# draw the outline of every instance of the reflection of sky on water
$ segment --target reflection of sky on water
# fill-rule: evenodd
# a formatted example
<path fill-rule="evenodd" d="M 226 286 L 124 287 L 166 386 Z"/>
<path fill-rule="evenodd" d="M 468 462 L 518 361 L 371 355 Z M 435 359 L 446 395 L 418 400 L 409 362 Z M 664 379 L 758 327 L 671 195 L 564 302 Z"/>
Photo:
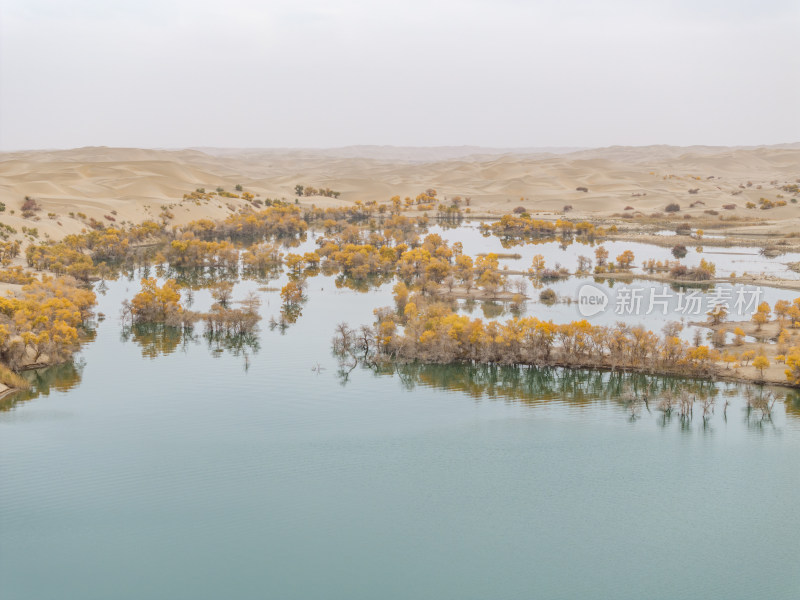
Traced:
<path fill-rule="evenodd" d="M 586 256 L 595 262 L 594 252 L 597 246 L 603 245 L 609 252 L 609 260 L 614 261 L 617 256 L 626 250 L 634 251 L 636 265 L 641 266 L 646 260 L 675 261 L 670 248 L 631 241 L 606 241 L 587 244 L 576 241 L 564 246 L 560 241 L 521 244 L 504 248 L 498 237 L 484 237 L 476 224 L 470 224 L 454 229 L 444 229 L 438 226 L 431 227 L 429 231 L 437 233 L 450 242 L 460 241 L 463 245 L 465 253 L 472 255 L 485 252 L 518 253 L 522 257 L 518 259 L 503 259 L 502 264 L 512 270 L 526 270 L 530 267 L 533 256 L 537 254 L 544 256 L 547 266 L 552 268 L 557 262 L 573 272 L 578 267 L 578 256 Z M 733 272 L 739 275 L 746 273 L 753 275 L 762 273 L 786 279 L 800 279 L 800 274 L 788 268 L 787 263 L 800 262 L 800 253 L 788 253 L 773 259 L 762 256 L 758 248 L 748 247 L 704 247 L 701 253 L 696 249 L 703 244 L 699 240 L 695 245 L 686 245 L 688 253 L 680 262 L 689 267 L 698 266 L 702 258 L 715 264 L 718 276 L 727 277 Z M 633 272 L 643 273 L 642 268 L 636 267 Z"/>
<path fill-rule="evenodd" d="M 623 319 L 628 324 L 641 323 L 653 330 L 659 329 L 668 321 L 696 322 L 705 321 L 710 299 L 717 295 L 728 298 L 728 305 L 731 311 L 730 320 L 749 320 L 753 310 L 753 305 L 739 317 L 733 312 L 740 293 L 748 304 L 760 290 L 759 301 L 765 301 L 772 305 L 779 299 L 792 300 L 800 295 L 794 291 L 775 288 L 758 288 L 747 285 L 718 284 L 707 290 L 687 288 L 673 288 L 662 283 L 645 280 L 621 281 L 595 279 L 591 277 L 572 277 L 565 280 L 549 283 L 545 286 L 554 290 L 562 301 L 572 299 L 572 303 L 562 302 L 549 306 L 537 301 L 538 291 L 529 286 L 529 295 L 535 300 L 529 303 L 528 313 L 541 318 L 540 314 L 556 321 L 568 321 L 584 318 L 595 324 L 610 324 Z M 604 292 L 610 300 L 606 310 L 594 316 L 585 317 L 581 314 L 577 300 L 579 291 L 584 284 L 589 284 Z M 690 297 L 700 299 L 701 312 L 686 309 Z M 638 310 L 632 310 L 633 289 L 639 294 Z"/>
<path fill-rule="evenodd" d="M 525 279 L 528 299 L 520 313 L 512 312 L 508 303 L 458 300 L 459 311 L 472 317 L 504 321 L 513 315 L 530 316 L 559 323 L 563 323 L 585 318 L 595 325 L 613 325 L 621 320 L 630 326 L 640 325 L 659 333 L 668 322 L 677 321 L 685 325 L 681 336 L 688 341 L 693 340 L 695 329 L 688 323 L 705 321 L 710 299 L 718 295 L 727 305 L 731 314 L 728 320 L 749 320 L 754 304 L 744 307 L 754 298 L 753 293 L 760 290 L 759 301 L 766 301 L 772 306 L 778 300 L 794 300 L 800 292 L 768 287 L 757 288 L 748 284 L 672 287 L 659 282 L 639 279 L 628 281 L 573 276 L 565 280 L 549 282 L 536 289 L 527 278 L 512 274 L 511 281 Z M 501 267 L 523 271 L 529 269 L 534 254 L 543 254 L 548 268 L 559 264 L 573 271 L 577 268 L 578 256 L 594 257 L 594 249 L 601 244 L 609 251 L 611 260 L 628 248 L 634 252 L 637 264 L 650 258 L 657 260 L 674 260 L 669 248 L 635 242 L 607 242 L 591 245 L 575 241 L 562 247 L 561 242 L 530 243 L 504 249 L 498 237 L 484 237 L 475 224 L 466 224 L 453 229 L 434 225 L 428 231 L 439 234 L 450 243 L 462 242 L 465 253 L 474 256 L 480 253 L 495 252 L 522 255 L 519 259 L 500 259 Z M 719 275 L 726 274 L 721 265 L 726 264 L 741 273 L 744 262 L 755 265 L 759 271 L 778 273 L 782 276 L 798 275 L 787 270 L 780 261 L 800 259 L 800 255 L 770 259 L 760 255 L 755 248 L 709 248 L 701 254 L 689 247 L 689 253 L 682 263 L 690 265 L 698 265 L 701 257 L 716 263 Z M 242 297 L 249 291 L 258 292 L 264 300 L 265 319 L 278 314 L 280 301 L 277 290 L 289 280 L 284 272 L 268 283 L 243 280 L 236 283 L 233 296 Z M 372 309 L 393 304 L 391 281 L 377 286 L 371 285 L 368 291 L 355 296 L 363 299 L 365 310 L 359 323 L 372 323 Z M 578 303 L 579 289 L 588 284 L 602 290 L 609 300 L 606 310 L 593 316 L 582 316 Z M 308 278 L 308 293 L 310 297 L 326 290 L 337 289 L 337 277 L 317 276 Z M 316 250 L 321 231 L 310 231 L 306 239 L 291 247 L 284 248 L 284 252 L 302 253 Z M 212 304 L 210 292 L 200 289 L 191 293 L 191 309 L 200 311 L 207 310 Z M 560 301 L 549 306 L 538 300 L 540 291 L 545 288 L 554 289 Z M 699 313 L 694 305 L 686 306 L 694 293 L 701 300 Z M 742 315 L 738 316 L 734 311 L 741 294 L 744 301 Z M 639 295 L 638 310 L 625 300 L 637 295 Z M 666 295 L 666 312 L 660 295 Z M 265 285 L 273 291 L 263 292 Z"/>

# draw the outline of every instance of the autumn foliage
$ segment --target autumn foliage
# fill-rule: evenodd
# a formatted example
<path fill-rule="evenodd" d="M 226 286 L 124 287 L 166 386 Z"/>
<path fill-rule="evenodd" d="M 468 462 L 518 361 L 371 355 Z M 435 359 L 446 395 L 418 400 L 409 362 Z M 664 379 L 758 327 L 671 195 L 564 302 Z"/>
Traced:
<path fill-rule="evenodd" d="M 161 287 L 155 278 L 145 278 L 141 280 L 142 290 L 135 295 L 130 303 L 124 310 L 129 313 L 133 321 L 139 323 L 163 323 L 175 326 L 182 325 L 185 320 L 185 310 L 180 303 L 181 295 L 174 280 L 167 280 Z"/>
<path fill-rule="evenodd" d="M 83 335 L 84 326 L 96 301 L 95 293 L 78 286 L 75 279 L 44 277 L 42 281 L 36 281 L 24 286 L 21 291 L 9 297 L 0 297 L 0 362 L 14 369 L 37 363 L 58 363 L 67 360 L 78 348 Z"/>
<path fill-rule="evenodd" d="M 505 322 L 485 321 L 454 313 L 447 304 L 436 302 L 427 303 L 419 296 L 406 302 L 401 315 L 390 309 L 378 309 L 372 343 L 367 343 L 370 352 L 388 359 L 415 360 L 438 363 L 466 362 L 473 363 L 607 368 L 651 372 L 705 375 L 715 371 L 714 361 L 719 353 L 703 345 L 693 346 L 671 334 L 660 336 L 641 327 L 630 327 L 620 324 L 612 327 L 593 325 L 585 320 L 560 325 L 533 317 L 512 318 Z M 339 339 L 334 346 L 342 348 L 347 345 Z"/>

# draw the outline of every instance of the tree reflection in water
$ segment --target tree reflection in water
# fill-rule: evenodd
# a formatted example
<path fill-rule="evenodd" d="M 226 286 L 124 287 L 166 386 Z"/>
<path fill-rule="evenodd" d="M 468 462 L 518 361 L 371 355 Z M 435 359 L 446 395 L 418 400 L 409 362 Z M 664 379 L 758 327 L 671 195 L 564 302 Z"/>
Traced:
<path fill-rule="evenodd" d="M 52 390 L 63 392 L 73 389 L 80 384 L 84 365 L 84 361 L 70 361 L 70 362 L 34 370 L 23 371 L 19 374 L 30 383 L 30 389 L 20 390 L 0 399 L 0 411 L 9 411 L 18 403 L 34 399 L 43 396 L 49 396 Z"/>
<path fill-rule="evenodd" d="M 732 403 L 742 411 L 748 429 L 772 426 L 775 405 L 782 400 L 788 418 L 800 418 L 800 391 L 783 388 L 767 388 L 759 386 L 621 372 L 556 368 L 536 368 L 519 366 L 475 365 L 398 364 L 385 363 L 361 364 L 379 375 L 396 375 L 405 389 L 410 391 L 419 386 L 456 391 L 475 399 L 488 399 L 523 403 L 533 406 L 559 401 L 575 407 L 587 407 L 599 403 L 614 403 L 623 409 L 630 420 L 634 422 L 646 414 L 656 415 L 660 425 L 665 427 L 676 421 L 684 431 L 693 431 L 695 424 L 710 433 L 713 417 L 727 421 Z M 340 369 L 341 383 L 346 384 L 352 369 Z"/>
<path fill-rule="evenodd" d="M 185 329 L 158 324 L 136 324 L 123 327 L 121 337 L 123 342 L 132 341 L 140 347 L 142 356 L 153 359 L 162 356 L 171 354 L 179 349 L 186 353 L 189 346 L 198 344 L 205 341 L 209 350 L 216 356 L 226 352 L 235 357 L 243 357 L 245 369 L 249 368 L 250 357 L 260 351 L 260 343 L 256 332 L 252 332 L 235 335 L 227 333 L 213 332 L 207 332 L 201 335 L 196 334 L 193 329 Z"/>

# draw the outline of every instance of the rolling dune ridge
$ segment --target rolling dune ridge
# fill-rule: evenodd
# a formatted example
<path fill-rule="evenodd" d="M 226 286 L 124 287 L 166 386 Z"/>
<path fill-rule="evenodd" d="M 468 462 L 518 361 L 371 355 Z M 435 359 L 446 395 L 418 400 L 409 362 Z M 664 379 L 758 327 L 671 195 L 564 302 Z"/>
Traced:
<path fill-rule="evenodd" d="M 68 213 L 81 213 L 101 221 L 111 215 L 118 222 L 157 218 L 164 205 L 175 215 L 170 222 L 178 224 L 201 217 L 219 218 L 244 206 L 243 199 L 218 198 L 207 204 L 181 202 L 183 194 L 200 187 L 232 191 L 237 184 L 259 197 L 293 199 L 295 183 L 340 190 L 341 198 L 303 197 L 299 203 L 323 206 L 346 204 L 359 200 L 386 202 L 393 195 L 414 197 L 427 188 L 436 188 L 442 201 L 456 196 L 469 197 L 472 213 L 483 216 L 502 215 L 521 205 L 531 212 L 560 213 L 565 205 L 572 205 L 574 216 L 609 216 L 630 207 L 645 214 L 662 210 L 667 203 L 678 202 L 684 212 L 700 212 L 732 203 L 737 208 L 726 213 L 770 221 L 763 226 L 783 231 L 800 230 L 800 208 L 793 203 L 767 211 L 747 210 L 744 203 L 765 197 L 776 201 L 783 185 L 800 180 L 800 144 L 750 148 L 649 146 L 590 149 L 489 149 L 473 147 L 409 148 L 361 146 L 325 150 L 271 149 L 197 149 L 169 150 L 93 147 L 73 149 L 8 152 L 0 154 L 0 199 L 7 207 L 0 220 L 17 229 L 28 225 L 55 239 L 83 230 L 86 222 Z M 23 219 L 19 209 L 26 195 L 34 197 L 41 206 L 37 220 Z M 703 202 L 690 210 L 690 202 Z"/>

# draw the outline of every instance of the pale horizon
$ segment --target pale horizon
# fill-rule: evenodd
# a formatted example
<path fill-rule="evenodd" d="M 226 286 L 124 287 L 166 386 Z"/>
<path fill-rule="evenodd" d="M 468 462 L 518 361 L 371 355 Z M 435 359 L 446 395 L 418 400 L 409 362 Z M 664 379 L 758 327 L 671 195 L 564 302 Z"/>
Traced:
<path fill-rule="evenodd" d="M 800 57 L 795 49 L 800 5 L 789 0 L 720 2 L 637 2 L 618 0 L 600 6 L 581 0 L 565 3 L 501 1 L 374 3 L 352 0 L 335 3 L 273 1 L 103 3 L 98 1 L 6 0 L 0 23 L 0 150 L 61 149 L 95 146 L 146 148 L 338 148 L 352 146 L 526 148 L 672 145 L 749 146 L 785 144 L 800 139 L 800 80 Z"/>
<path fill-rule="evenodd" d="M 766 598 L 799 600 L 800 511 L 800 238 L 800 0 L 119 0 L 0 0 L 0 599 L 369 600 L 527 598 L 701 599 Z"/>
<path fill-rule="evenodd" d="M 645 149 L 650 148 L 676 148 L 689 150 L 693 148 L 722 149 L 735 149 L 780 148 L 800 149 L 800 141 L 788 141 L 784 142 L 745 144 L 689 144 L 685 145 L 660 143 L 638 144 L 617 144 L 593 146 L 498 146 L 467 144 L 398 145 L 394 144 L 356 144 L 321 146 L 216 146 L 206 145 L 184 146 L 135 146 L 100 144 L 90 144 L 79 146 L 61 146 L 0 149 L 0 153 L 8 154 L 26 152 L 55 152 L 100 148 L 112 150 L 178 151 L 188 151 L 211 152 L 215 151 L 246 152 L 272 152 L 277 151 L 318 152 L 339 151 L 353 149 L 439 150 L 473 150 L 481 152 L 518 154 L 531 153 L 543 153 L 564 154 L 592 150 L 612 150 L 618 148 Z"/>

